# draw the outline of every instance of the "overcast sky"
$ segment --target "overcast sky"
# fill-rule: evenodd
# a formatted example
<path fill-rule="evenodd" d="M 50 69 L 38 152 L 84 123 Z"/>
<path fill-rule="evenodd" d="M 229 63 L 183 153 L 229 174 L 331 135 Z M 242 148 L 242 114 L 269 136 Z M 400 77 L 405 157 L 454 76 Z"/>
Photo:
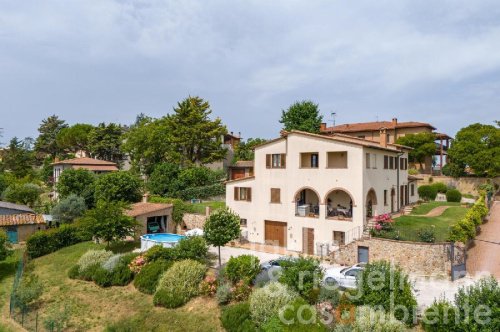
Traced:
<path fill-rule="evenodd" d="M 39 121 L 54 113 L 70 123 L 85 122 L 90 123 L 107 122 L 132 123 L 139 112 L 158 118 L 171 111 L 176 102 L 190 95 L 197 95 L 210 101 L 214 116 L 220 116 L 230 131 L 242 132 L 243 137 L 277 137 L 281 110 L 297 100 L 310 99 L 317 103 L 330 125 L 331 113 L 336 112 L 336 123 L 398 119 L 430 122 L 442 132 L 453 134 L 460 128 L 472 122 L 490 123 L 500 117 L 500 7 L 497 0 L 403 1 L 313 1 L 230 1 L 80 0 L 0 0 L 0 127 L 4 128 L 3 143 L 12 137 L 36 136 Z"/>

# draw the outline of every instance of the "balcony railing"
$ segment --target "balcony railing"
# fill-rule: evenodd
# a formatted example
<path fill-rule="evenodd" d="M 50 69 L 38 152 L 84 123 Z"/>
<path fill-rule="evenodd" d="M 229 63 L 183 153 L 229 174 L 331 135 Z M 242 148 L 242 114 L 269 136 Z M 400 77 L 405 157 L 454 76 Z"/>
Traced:
<path fill-rule="evenodd" d="M 336 220 L 352 221 L 352 211 L 350 208 L 340 207 L 336 207 L 328 206 L 328 204 L 325 208 L 326 213 L 325 214 L 327 219 Z"/>
<path fill-rule="evenodd" d="M 301 217 L 308 217 L 319 218 L 319 205 L 317 204 L 307 203 L 303 204 L 299 203 L 296 203 L 295 211 L 295 215 Z"/>

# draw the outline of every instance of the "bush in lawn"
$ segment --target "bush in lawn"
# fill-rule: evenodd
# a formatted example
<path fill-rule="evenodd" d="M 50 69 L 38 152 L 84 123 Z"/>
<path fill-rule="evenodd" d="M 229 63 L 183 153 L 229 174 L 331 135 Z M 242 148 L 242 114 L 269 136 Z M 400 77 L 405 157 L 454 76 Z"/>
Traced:
<path fill-rule="evenodd" d="M 173 262 L 162 260 L 157 260 L 146 264 L 137 275 L 134 280 L 134 286 L 140 291 L 147 294 L 153 294 L 157 288 L 158 282 L 161 276 L 168 268 L 172 266 Z"/>
<path fill-rule="evenodd" d="M 184 260 L 175 263 L 163 274 L 159 281 L 157 290 L 154 296 L 154 304 L 170 308 L 175 308 L 183 305 L 188 302 L 191 298 L 197 295 L 199 290 L 199 284 L 203 279 L 206 269 L 205 265 L 193 260 Z"/>
<path fill-rule="evenodd" d="M 148 262 L 153 262 L 157 260 L 172 261 L 177 259 L 177 251 L 172 248 L 164 248 L 164 247 L 160 245 L 156 245 L 146 251 L 144 255 L 144 259 Z"/>
<path fill-rule="evenodd" d="M 71 279 L 78 279 L 80 276 L 79 266 L 78 265 L 74 265 L 69 269 L 68 273 L 68 277 Z"/>
<path fill-rule="evenodd" d="M 437 189 L 434 187 L 430 185 L 423 185 L 419 187 L 418 188 L 418 192 L 420 199 L 427 201 L 434 201 L 437 195 Z"/>
<path fill-rule="evenodd" d="M 422 321 L 422 326 L 425 331 L 432 332 L 438 332 L 442 331 L 457 332 L 461 330 L 458 327 L 459 320 L 458 311 L 456 307 L 451 303 L 445 299 L 441 299 L 437 301 L 435 300 L 432 305 L 425 310 Z"/>
<path fill-rule="evenodd" d="M 173 249 L 176 254 L 176 259 L 180 260 L 187 259 L 191 259 L 196 260 L 201 262 L 205 262 L 207 258 L 208 254 L 208 246 L 205 239 L 200 236 L 190 236 L 180 240 L 177 244 Z"/>
<path fill-rule="evenodd" d="M 460 323 L 459 325 L 460 331 L 500 331 L 500 286 L 497 280 L 492 276 L 481 279 L 471 286 L 460 288 L 454 299 L 455 304 L 458 309 L 460 317 Z M 480 320 L 483 320 L 482 324 Z"/>
<path fill-rule="evenodd" d="M 367 306 L 361 306 L 356 309 L 356 318 L 354 326 L 354 331 L 357 332 L 373 331 L 396 332 L 403 332 L 408 331 L 404 323 L 396 319 L 393 314 L 384 312 L 383 310 L 375 310 Z"/>
<path fill-rule="evenodd" d="M 88 266 L 83 270 L 82 271 L 79 267 L 79 278 L 86 281 L 94 281 L 94 276 L 97 272 L 98 270 L 102 269 L 101 264 L 99 263 L 95 263 Z"/>
<path fill-rule="evenodd" d="M 81 256 L 77 264 L 78 264 L 80 273 L 81 273 L 91 266 L 96 264 L 101 265 L 109 259 L 114 254 L 110 251 L 102 250 L 90 250 Z"/>
<path fill-rule="evenodd" d="M 113 276 L 112 272 L 105 269 L 101 266 L 97 267 L 93 270 L 92 281 L 94 281 L 98 286 L 103 287 L 110 287 L 112 284 L 112 280 Z"/>
<path fill-rule="evenodd" d="M 114 254 L 105 261 L 102 263 L 102 267 L 106 270 L 108 271 L 112 271 L 118 264 L 119 263 L 121 258 L 124 255 L 122 254 Z"/>
<path fill-rule="evenodd" d="M 227 306 L 222 310 L 221 321 L 223 326 L 227 332 L 252 332 L 257 331 L 256 327 L 251 318 L 250 310 L 250 306 L 248 302 L 243 302 L 232 305 Z"/>
<path fill-rule="evenodd" d="M 435 188 L 438 193 L 447 193 L 448 189 L 447 185 L 441 182 L 436 182 L 432 184 L 431 187 Z"/>
<path fill-rule="evenodd" d="M 232 297 L 231 288 L 231 284 L 227 282 L 221 284 L 217 287 L 216 294 L 216 298 L 218 303 L 221 304 L 226 304 L 230 302 Z"/>
<path fill-rule="evenodd" d="M 204 296 L 208 296 L 212 297 L 216 295 L 217 289 L 217 279 L 213 276 L 207 276 L 200 284 L 199 289 L 199 293 Z"/>
<path fill-rule="evenodd" d="M 462 197 L 462 194 L 456 189 L 451 189 L 446 192 L 446 196 L 447 202 L 460 202 Z"/>
<path fill-rule="evenodd" d="M 236 257 L 231 257 L 225 267 L 225 274 L 226 278 L 230 280 L 234 284 L 241 280 L 243 280 L 248 283 L 251 283 L 260 272 L 261 271 L 260 262 L 257 256 L 250 255 L 243 255 Z"/>
<path fill-rule="evenodd" d="M 232 297 L 235 301 L 246 301 L 250 295 L 252 291 L 252 287 L 246 282 L 242 280 L 241 280 L 231 289 Z"/>
<path fill-rule="evenodd" d="M 115 286 L 125 286 L 129 284 L 133 279 L 134 275 L 132 271 L 130 269 L 128 265 L 129 263 L 128 259 L 125 258 L 125 256 L 121 256 L 118 262 L 111 272 L 112 276 L 112 285 Z"/>
<path fill-rule="evenodd" d="M 394 312 L 395 317 L 398 319 L 406 318 L 404 322 L 409 326 L 414 323 L 415 315 L 415 309 L 417 305 L 416 299 L 412 291 L 413 287 L 407 274 L 401 270 L 400 266 L 392 266 L 388 261 L 380 261 L 367 264 L 358 282 L 358 289 L 360 296 L 353 300 L 354 304 L 372 306 L 379 306 L 388 312 L 394 308 L 400 308 Z M 408 312 L 405 318 L 405 313 L 401 308 L 404 308 Z"/>
<path fill-rule="evenodd" d="M 435 236 L 435 231 L 434 227 L 427 227 L 425 228 L 419 229 L 417 232 L 418 238 L 419 236 L 420 241 L 424 242 L 431 243 L 435 242 L 436 237 Z"/>
<path fill-rule="evenodd" d="M 311 303 L 315 303 L 316 302 L 319 289 L 319 284 L 323 276 L 323 271 L 319 264 L 319 260 L 309 257 L 300 257 L 283 261 L 280 265 L 282 266 L 282 273 L 279 279 L 280 282 L 288 286 L 293 290 L 297 292 Z"/>
<path fill-rule="evenodd" d="M 255 290 L 250 296 L 250 310 L 253 321 L 259 326 L 265 324 L 271 317 L 276 316 L 283 307 L 293 301 L 298 297 L 297 293 L 289 289 L 286 285 L 274 281 L 261 288 Z"/>
<path fill-rule="evenodd" d="M 318 297 L 318 303 L 322 303 L 327 302 L 331 304 L 333 308 L 337 307 L 340 302 L 340 298 L 341 296 L 339 291 L 337 288 L 325 287 L 321 287 Z"/>

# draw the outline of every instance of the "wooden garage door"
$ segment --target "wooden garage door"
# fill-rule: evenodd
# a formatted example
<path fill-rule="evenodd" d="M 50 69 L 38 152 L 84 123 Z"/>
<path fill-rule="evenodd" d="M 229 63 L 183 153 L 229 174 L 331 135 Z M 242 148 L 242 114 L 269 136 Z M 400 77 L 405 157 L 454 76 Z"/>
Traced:
<path fill-rule="evenodd" d="M 277 245 L 284 247 L 286 246 L 286 230 L 287 224 L 283 222 L 271 221 L 265 221 L 265 240 L 266 244 L 270 244 Z"/>

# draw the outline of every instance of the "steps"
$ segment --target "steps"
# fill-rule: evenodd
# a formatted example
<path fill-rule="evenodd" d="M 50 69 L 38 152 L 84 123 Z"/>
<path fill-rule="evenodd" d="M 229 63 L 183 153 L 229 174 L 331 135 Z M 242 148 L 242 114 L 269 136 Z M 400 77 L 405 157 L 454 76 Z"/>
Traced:
<path fill-rule="evenodd" d="M 406 215 L 411 214 L 412 210 L 413 210 L 413 206 L 409 205 L 409 206 L 404 207 L 403 211 L 403 215 Z"/>

